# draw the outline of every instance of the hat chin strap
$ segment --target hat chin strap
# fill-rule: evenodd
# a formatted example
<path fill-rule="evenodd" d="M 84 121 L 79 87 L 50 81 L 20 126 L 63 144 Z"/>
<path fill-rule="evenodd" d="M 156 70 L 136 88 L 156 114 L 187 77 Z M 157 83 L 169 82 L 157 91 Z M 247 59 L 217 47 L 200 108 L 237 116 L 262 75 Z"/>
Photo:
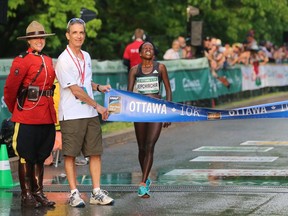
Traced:
<path fill-rule="evenodd" d="M 40 51 L 41 52 L 34 50 L 31 52 L 35 55 L 42 55 L 42 52 Z"/>

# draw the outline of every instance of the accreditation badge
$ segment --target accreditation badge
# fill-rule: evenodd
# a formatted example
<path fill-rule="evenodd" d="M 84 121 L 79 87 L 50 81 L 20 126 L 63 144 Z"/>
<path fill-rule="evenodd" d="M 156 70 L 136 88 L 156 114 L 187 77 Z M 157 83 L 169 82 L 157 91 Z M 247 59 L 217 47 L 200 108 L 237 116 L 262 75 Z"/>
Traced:
<path fill-rule="evenodd" d="M 88 94 L 86 87 L 82 86 L 81 88 L 83 89 L 86 94 Z M 81 104 L 86 104 L 86 103 L 82 101 Z"/>

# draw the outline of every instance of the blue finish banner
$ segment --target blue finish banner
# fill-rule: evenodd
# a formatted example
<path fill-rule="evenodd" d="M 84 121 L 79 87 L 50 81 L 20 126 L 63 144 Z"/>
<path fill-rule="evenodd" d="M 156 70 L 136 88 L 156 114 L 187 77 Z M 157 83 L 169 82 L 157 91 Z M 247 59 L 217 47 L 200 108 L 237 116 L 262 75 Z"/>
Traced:
<path fill-rule="evenodd" d="M 157 99 L 136 93 L 120 90 L 111 89 L 110 92 L 105 93 L 105 97 L 104 106 L 108 108 L 110 114 L 109 115 L 108 121 L 140 122 L 191 122 L 211 120 L 247 119 L 256 118 L 288 118 L 288 101 L 278 102 L 247 107 L 228 110 L 222 110 L 203 108 L 192 106 L 171 102 L 161 99 Z"/>

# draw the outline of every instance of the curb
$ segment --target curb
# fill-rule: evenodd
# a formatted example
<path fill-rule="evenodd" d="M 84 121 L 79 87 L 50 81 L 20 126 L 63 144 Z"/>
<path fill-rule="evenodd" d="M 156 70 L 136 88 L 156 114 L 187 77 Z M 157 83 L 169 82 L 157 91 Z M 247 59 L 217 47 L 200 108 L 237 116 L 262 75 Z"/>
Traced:
<path fill-rule="evenodd" d="M 109 134 L 103 135 L 103 146 L 105 147 L 109 147 L 113 145 L 120 144 L 124 144 L 134 139 L 136 141 L 135 133 L 133 128 L 134 127 L 130 128 L 116 132 Z"/>

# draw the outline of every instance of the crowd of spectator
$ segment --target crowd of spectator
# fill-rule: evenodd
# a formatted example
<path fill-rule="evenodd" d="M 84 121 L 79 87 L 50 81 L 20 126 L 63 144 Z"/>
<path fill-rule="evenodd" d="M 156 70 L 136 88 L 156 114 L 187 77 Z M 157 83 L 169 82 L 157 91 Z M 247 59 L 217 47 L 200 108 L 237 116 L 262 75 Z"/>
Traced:
<path fill-rule="evenodd" d="M 225 76 L 219 77 L 217 72 L 221 69 L 233 66 L 237 64 L 249 65 L 249 64 L 253 66 L 253 75 L 252 79 L 256 81 L 260 79 L 259 74 L 259 66 L 268 63 L 288 63 L 288 46 L 284 44 L 284 45 L 278 47 L 267 41 L 258 42 L 255 38 L 255 34 L 254 30 L 248 30 L 246 37 L 242 43 L 235 43 L 231 44 L 227 43 L 223 44 L 220 38 L 212 37 L 205 37 L 202 42 L 201 51 L 197 48 L 191 46 L 190 41 L 181 35 L 176 38 L 172 41 L 171 47 L 167 49 L 163 56 L 163 60 L 188 59 L 192 59 L 200 57 L 205 57 L 208 59 L 212 76 L 222 82 L 228 89 L 230 85 Z M 141 62 L 138 51 L 140 45 L 147 39 L 143 29 L 136 29 L 133 38 L 134 41 L 125 48 L 123 59 L 124 64 L 128 67 L 128 71 L 133 66 Z M 158 51 L 154 54 L 157 55 Z"/>
<path fill-rule="evenodd" d="M 247 65 L 249 64 L 253 66 L 253 80 L 258 80 L 259 65 L 263 65 L 267 63 L 274 63 L 279 64 L 284 63 L 288 63 L 288 46 L 284 44 L 281 46 L 277 46 L 268 41 L 264 41 L 258 42 L 255 38 L 255 34 L 254 30 L 249 30 L 246 37 L 242 43 L 234 43 L 231 45 L 228 43 L 222 44 L 221 39 L 214 37 L 204 37 L 200 56 L 207 57 L 210 65 L 212 75 L 216 78 L 220 80 L 223 84 L 229 87 L 229 83 L 225 82 L 225 77 L 218 77 L 217 70 L 225 68 L 239 64 Z M 167 49 L 162 59 L 168 60 L 175 59 L 194 59 L 197 55 L 189 43 L 188 44 L 183 36 L 179 36 L 179 37 L 173 40 L 171 48 Z"/>
<path fill-rule="evenodd" d="M 173 40 L 171 48 L 167 49 L 163 57 L 164 60 L 183 59 L 190 59 L 194 58 L 195 55 L 193 54 L 192 47 L 191 45 L 186 43 L 186 41 L 185 37 L 181 36 L 177 36 L 179 37 Z"/>
<path fill-rule="evenodd" d="M 254 64 L 256 61 L 260 64 L 266 64 L 269 60 L 269 58 L 271 62 L 273 58 L 273 51 L 270 46 L 269 48 L 263 45 L 258 44 L 254 37 L 254 32 L 248 32 L 246 40 L 242 43 L 235 43 L 232 45 L 228 44 L 228 43 L 223 46 L 221 40 L 214 37 L 210 38 L 211 37 L 206 37 L 203 42 L 204 52 L 204 56 L 206 56 L 209 60 L 212 68 L 216 70 L 228 66 L 232 66 L 236 64 L 245 64 L 243 65 Z"/>
<path fill-rule="evenodd" d="M 246 37 L 242 43 L 234 43 L 230 45 L 229 43 L 222 44 L 221 39 L 214 37 L 206 37 L 203 39 L 202 50 L 202 55 L 206 57 L 210 60 L 216 60 L 218 67 L 215 68 L 228 66 L 232 66 L 236 64 L 251 64 L 251 62 L 257 55 L 257 58 L 261 64 L 270 63 L 288 63 L 288 44 L 284 44 L 280 46 L 275 45 L 269 41 L 262 41 L 258 42 L 255 38 L 255 34 L 254 30 L 249 30 Z M 195 51 L 191 45 L 187 41 L 183 36 L 179 36 L 179 37 L 173 40 L 171 48 L 167 49 L 162 59 L 168 60 L 175 59 L 192 59 L 196 57 Z"/>

